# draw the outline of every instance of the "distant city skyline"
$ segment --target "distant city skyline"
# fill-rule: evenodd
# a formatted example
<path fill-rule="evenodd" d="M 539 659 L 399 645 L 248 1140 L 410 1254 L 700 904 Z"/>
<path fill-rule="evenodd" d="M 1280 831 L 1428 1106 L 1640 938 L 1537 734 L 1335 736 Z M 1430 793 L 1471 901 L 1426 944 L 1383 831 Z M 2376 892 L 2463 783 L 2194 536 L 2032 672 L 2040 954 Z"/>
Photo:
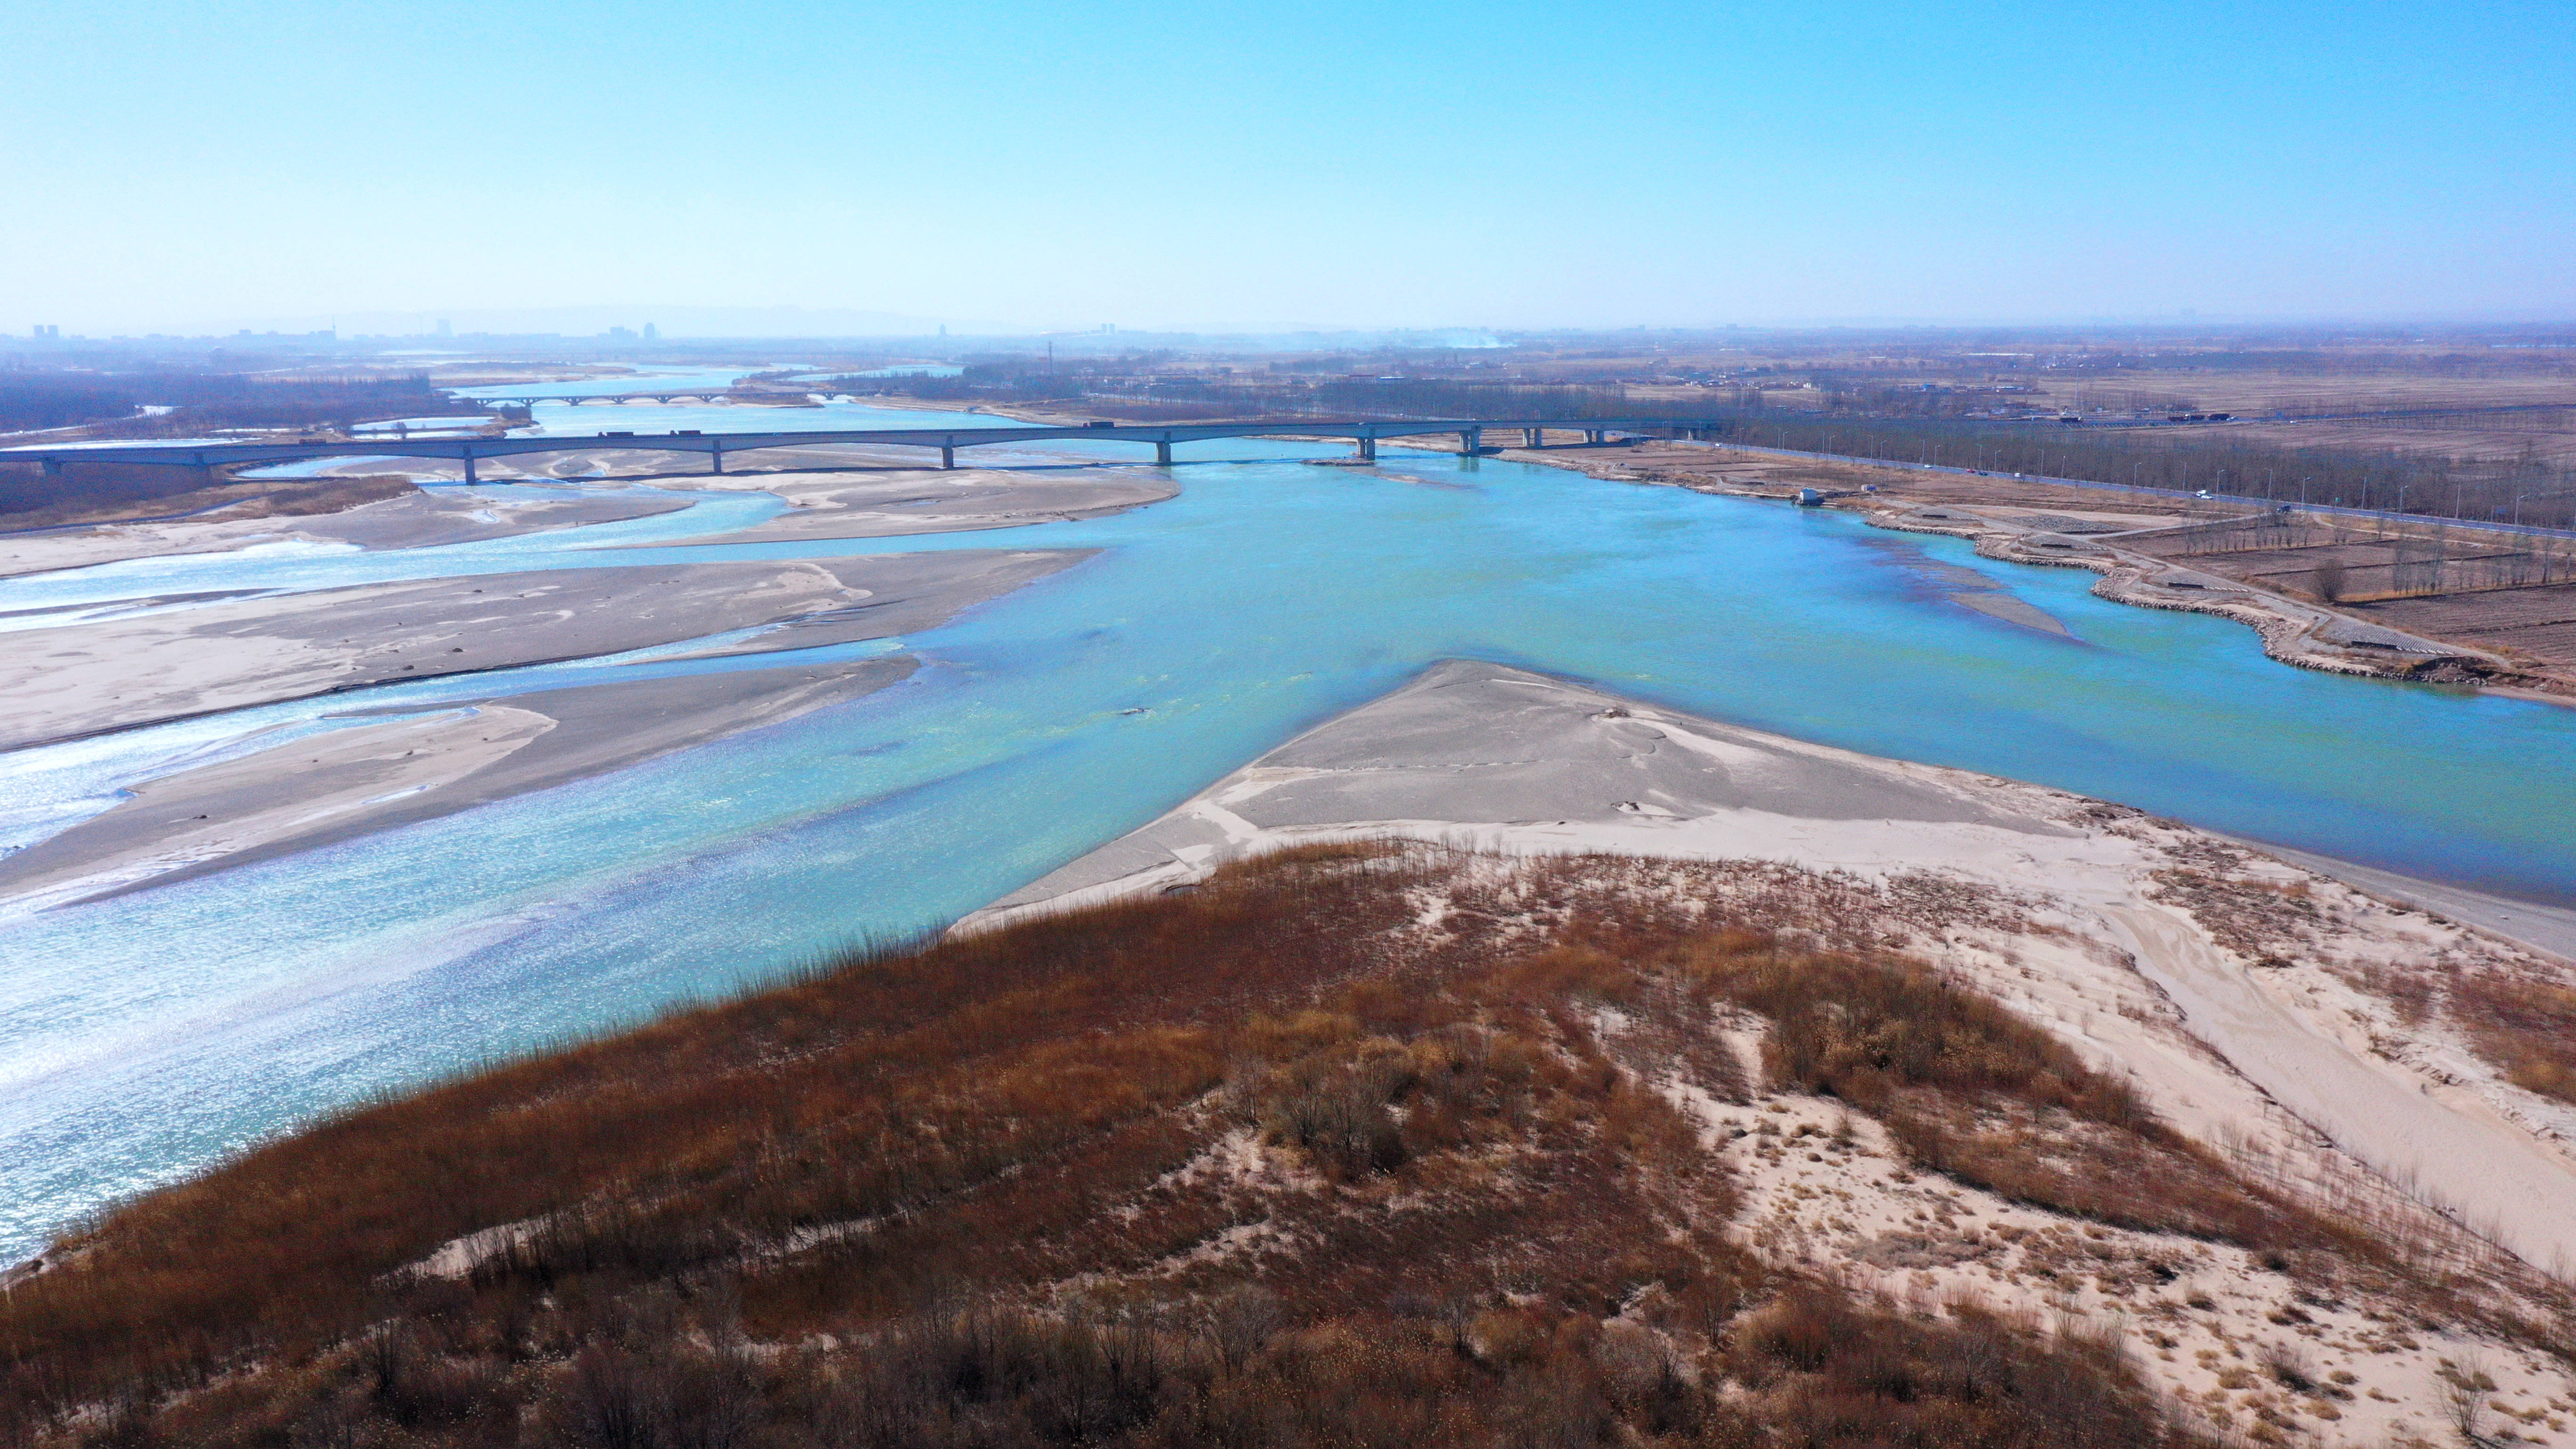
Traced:
<path fill-rule="evenodd" d="M 0 332 L 80 335 L 376 328 L 363 321 L 578 314 L 667 335 L 869 335 L 829 319 L 1021 334 L 1095 327 L 1220 332 L 1362 329 L 2414 319 L 2537 320 L 2576 313 L 2576 60 L 2562 6 L 2140 4 L 2113 12 L 1986 5 L 1833 7 L 1252 4 L 905 9 L 578 3 L 358 5 L 260 0 L 219 8 L 108 0 L 11 9 L 0 23 L 13 74 L 0 93 L 0 172 L 22 220 L 0 236 Z M 696 327 L 690 316 L 768 318 L 784 329 Z"/>

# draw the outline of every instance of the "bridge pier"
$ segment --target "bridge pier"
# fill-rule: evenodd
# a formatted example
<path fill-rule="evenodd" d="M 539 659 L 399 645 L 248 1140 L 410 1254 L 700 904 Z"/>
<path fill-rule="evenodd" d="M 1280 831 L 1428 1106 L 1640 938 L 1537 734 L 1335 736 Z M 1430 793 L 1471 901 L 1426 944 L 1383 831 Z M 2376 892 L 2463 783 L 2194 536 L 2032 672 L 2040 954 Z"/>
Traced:
<path fill-rule="evenodd" d="M 1606 429 L 1587 428 L 1583 430 L 1585 440 L 1587 444 L 1602 444 L 1606 442 Z"/>
<path fill-rule="evenodd" d="M 44 476 L 60 476 L 64 473 L 65 465 L 60 459 L 48 458 L 41 461 L 41 471 Z"/>
<path fill-rule="evenodd" d="M 1482 450 L 1481 428 L 1462 430 L 1459 434 L 1462 456 L 1474 457 Z"/>
<path fill-rule="evenodd" d="M 953 443 L 943 443 L 940 448 L 942 469 L 955 469 L 955 448 Z"/>
<path fill-rule="evenodd" d="M 1527 427 L 1522 429 L 1524 437 L 1524 446 L 1529 449 L 1538 449 L 1544 445 L 1544 429 L 1537 427 Z"/>
<path fill-rule="evenodd" d="M 723 448 L 722 441 L 718 439 L 711 444 L 712 473 L 719 475 L 724 473 Z"/>
<path fill-rule="evenodd" d="M 476 484 L 478 480 L 477 476 L 476 459 L 470 448 L 462 450 L 461 454 L 464 467 L 464 482 L 470 486 Z"/>
<path fill-rule="evenodd" d="M 1156 454 L 1156 462 L 1158 466 L 1169 467 L 1172 463 L 1172 444 L 1168 439 L 1155 442 Z"/>
<path fill-rule="evenodd" d="M 1360 460 L 1373 461 L 1377 458 L 1377 439 L 1372 435 L 1363 434 L 1355 437 L 1356 455 Z"/>

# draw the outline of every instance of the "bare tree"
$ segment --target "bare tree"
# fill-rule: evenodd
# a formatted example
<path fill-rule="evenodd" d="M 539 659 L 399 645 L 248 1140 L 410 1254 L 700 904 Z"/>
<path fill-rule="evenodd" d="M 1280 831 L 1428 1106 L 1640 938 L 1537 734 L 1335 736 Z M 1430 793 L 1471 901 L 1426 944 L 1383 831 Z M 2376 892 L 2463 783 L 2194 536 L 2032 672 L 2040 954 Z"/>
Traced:
<path fill-rule="evenodd" d="M 2446 1370 L 2443 1375 L 2441 1402 L 2446 1416 L 2468 1449 L 2495 1449 L 2499 1442 L 2483 1432 L 2493 1381 L 2474 1357 Z"/>
<path fill-rule="evenodd" d="M 2345 569 L 2340 557 L 2329 556 L 2317 562 L 2312 571 L 2312 586 L 2317 597 L 2328 604 L 2341 601 L 2345 586 Z"/>

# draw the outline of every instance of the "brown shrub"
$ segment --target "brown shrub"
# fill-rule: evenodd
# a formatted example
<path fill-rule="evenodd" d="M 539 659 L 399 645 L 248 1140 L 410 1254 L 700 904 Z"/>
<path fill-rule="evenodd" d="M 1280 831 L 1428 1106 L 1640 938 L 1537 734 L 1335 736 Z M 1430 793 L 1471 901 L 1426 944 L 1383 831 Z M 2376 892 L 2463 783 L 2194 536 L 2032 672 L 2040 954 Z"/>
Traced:
<path fill-rule="evenodd" d="M 2496 1063 L 2516 1087 L 2576 1104 L 2576 989 L 2495 969 L 2464 974 L 2453 984 L 2450 1012 L 2483 1056 Z"/>
<path fill-rule="evenodd" d="M 1925 1167 L 2018 1201 L 2138 1229 L 2222 1239 L 2257 1248 L 2325 1247 L 2375 1252 L 2367 1234 L 2296 1206 L 2282 1196 L 2246 1182 L 2158 1119 L 2128 1083 L 2091 1069 L 2070 1047 L 1990 998 L 1957 985 L 1915 962 L 1761 950 L 1712 951 L 1690 947 L 1692 967 L 1712 990 L 1772 1019 L 1763 1054 L 1767 1073 L 1782 1088 L 1838 1097 L 1884 1120 L 1896 1142 Z"/>
<path fill-rule="evenodd" d="M 1896 1106 L 1908 1088 L 1929 1088 L 1970 1097 L 2000 1096 L 2129 1132 L 2160 1133 L 2152 1114 L 2127 1084 L 2090 1069 L 2069 1047 L 1984 995 L 1958 987 L 1920 964 L 1764 954 L 1710 965 L 1714 987 L 1775 1023 L 1764 1049 L 1766 1070 L 1785 1088 L 1840 1097 L 1874 1113 Z"/>
<path fill-rule="evenodd" d="M 1728 1364 L 1738 1378 L 1766 1392 L 1765 1414 L 1783 1443 L 1819 1446 L 1974 1445 L 1982 1449 L 2145 1449 L 2184 1441 L 2160 1417 L 2117 1352 L 2092 1343 L 2044 1340 L 1989 1316 L 1963 1313 L 1954 1324 L 1927 1323 L 1876 1312 L 1816 1288 L 1800 1288 L 1748 1318 L 1736 1336 Z"/>

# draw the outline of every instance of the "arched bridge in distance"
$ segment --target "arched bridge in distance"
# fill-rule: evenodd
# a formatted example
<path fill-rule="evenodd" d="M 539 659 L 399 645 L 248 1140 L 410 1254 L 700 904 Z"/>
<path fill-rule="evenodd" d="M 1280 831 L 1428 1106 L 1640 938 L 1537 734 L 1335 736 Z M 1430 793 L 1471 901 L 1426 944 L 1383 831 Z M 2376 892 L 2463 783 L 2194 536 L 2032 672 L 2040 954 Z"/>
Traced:
<path fill-rule="evenodd" d="M 942 468 L 955 468 L 959 448 L 1069 440 L 1150 444 L 1158 465 L 1170 466 L 1176 445 L 1215 439 L 1261 437 L 1350 441 L 1360 459 L 1375 459 L 1380 440 L 1454 433 L 1468 454 L 1487 453 L 1486 432 L 1521 432 L 1517 447 L 1540 448 L 1546 432 L 1579 432 L 1588 446 L 1608 443 L 1612 434 L 1700 438 L 1721 426 L 1713 420 L 1654 418 L 1508 418 L 1504 419 L 1279 419 L 1177 424 L 1113 424 L 766 432 L 605 432 L 589 436 L 488 437 L 35 447 L 0 448 L 0 462 L 38 462 L 51 474 L 71 463 L 120 463 L 207 468 L 339 457 L 394 457 L 461 461 L 467 483 L 478 482 L 476 464 L 483 459 L 608 448 L 706 455 L 714 472 L 723 473 L 726 458 L 766 448 L 858 444 L 936 449 Z"/>
<path fill-rule="evenodd" d="M 469 401 L 500 407 L 506 406 L 530 409 L 542 405 L 581 406 L 587 404 L 621 405 L 646 402 L 666 405 L 678 402 L 717 404 L 737 400 L 730 389 L 720 388 L 712 390 L 687 390 L 664 392 L 635 392 L 610 394 L 536 395 L 505 397 L 476 397 Z"/>
<path fill-rule="evenodd" d="M 616 393 L 560 394 L 526 394 L 510 396 L 479 396 L 462 401 L 530 410 L 547 404 L 574 407 L 592 404 L 619 405 L 638 403 L 670 404 L 684 402 L 708 405 L 738 404 L 745 406 L 775 405 L 781 393 L 743 394 L 726 387 L 708 390 L 645 391 Z M 826 401 L 858 401 L 860 395 L 844 390 L 820 390 L 794 394 Z"/>

